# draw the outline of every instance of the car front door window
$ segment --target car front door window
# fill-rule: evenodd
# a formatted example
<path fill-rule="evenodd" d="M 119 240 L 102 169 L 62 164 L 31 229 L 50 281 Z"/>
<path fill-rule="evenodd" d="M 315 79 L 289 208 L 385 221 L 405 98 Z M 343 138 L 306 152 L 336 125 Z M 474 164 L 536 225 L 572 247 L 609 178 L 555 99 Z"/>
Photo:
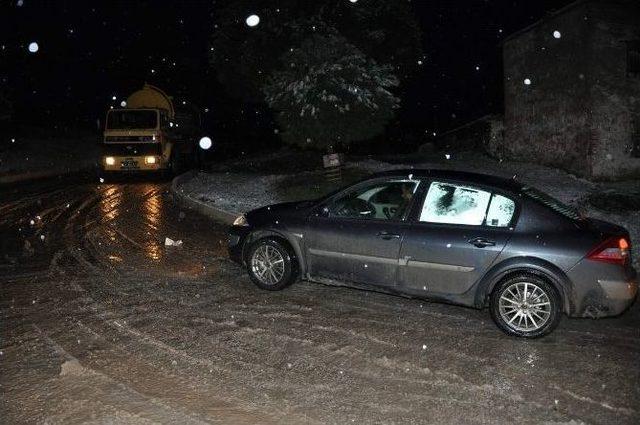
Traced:
<path fill-rule="evenodd" d="M 330 217 L 371 220 L 402 220 L 418 187 L 418 181 L 410 180 L 392 180 L 372 184 L 361 187 L 347 193 L 334 200 L 328 209 Z"/>

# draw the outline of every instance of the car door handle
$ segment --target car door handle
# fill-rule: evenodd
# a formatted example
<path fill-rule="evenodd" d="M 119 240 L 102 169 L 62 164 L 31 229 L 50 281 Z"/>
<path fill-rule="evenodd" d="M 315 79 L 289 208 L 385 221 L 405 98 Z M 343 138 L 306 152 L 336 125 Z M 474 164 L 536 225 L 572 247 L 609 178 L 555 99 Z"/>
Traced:
<path fill-rule="evenodd" d="M 495 246 L 496 242 L 485 238 L 478 237 L 476 238 L 471 239 L 467 242 L 479 248 L 482 248 L 490 246 Z"/>
<path fill-rule="evenodd" d="M 399 234 L 390 233 L 385 231 L 382 231 L 377 233 L 377 236 L 385 240 L 397 239 L 401 238 Z"/>

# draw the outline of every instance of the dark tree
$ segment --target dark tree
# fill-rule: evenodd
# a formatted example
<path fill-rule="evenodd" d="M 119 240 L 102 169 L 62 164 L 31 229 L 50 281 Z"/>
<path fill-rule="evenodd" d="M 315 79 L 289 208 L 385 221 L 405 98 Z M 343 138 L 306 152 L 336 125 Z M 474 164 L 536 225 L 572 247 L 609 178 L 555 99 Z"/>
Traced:
<path fill-rule="evenodd" d="M 418 66 L 418 60 L 422 58 L 421 33 L 410 4 L 405 0 L 361 0 L 355 3 L 344 0 L 237 0 L 215 10 L 213 33 L 210 54 L 211 64 L 220 82 L 234 95 L 246 100 L 258 102 L 262 100 L 262 87 L 271 74 L 280 67 L 282 56 L 314 34 L 324 35 L 337 32 L 359 50 L 379 63 L 393 66 L 398 77 L 402 81 L 411 77 Z M 260 17 L 259 25 L 249 28 L 245 23 L 245 18 L 254 13 Z"/>
<path fill-rule="evenodd" d="M 399 82 L 390 65 L 380 65 L 337 33 L 322 35 L 316 33 L 304 41 L 301 46 L 283 55 L 281 69 L 274 72 L 264 86 L 265 100 L 276 113 L 276 118 L 283 131 L 282 138 L 287 143 L 316 148 L 345 147 L 355 142 L 368 139 L 380 133 L 391 118 L 400 101 L 391 91 Z"/>
<path fill-rule="evenodd" d="M 13 104 L 10 99 L 9 87 L 7 78 L 0 76 L 0 122 L 5 122 L 9 121 L 12 117 L 13 113 Z"/>

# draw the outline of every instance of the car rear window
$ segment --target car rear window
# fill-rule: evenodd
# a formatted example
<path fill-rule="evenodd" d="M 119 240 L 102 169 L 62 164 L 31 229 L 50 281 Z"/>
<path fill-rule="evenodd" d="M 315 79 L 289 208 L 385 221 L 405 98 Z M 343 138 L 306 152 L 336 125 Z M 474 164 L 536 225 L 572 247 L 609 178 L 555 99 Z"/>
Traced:
<path fill-rule="evenodd" d="M 508 227 L 512 220 L 515 210 L 515 202 L 507 197 L 471 186 L 461 185 L 454 183 L 432 182 L 425 199 L 419 220 L 422 222 L 469 225 L 479 226 L 484 225 L 492 227 Z"/>
<path fill-rule="evenodd" d="M 534 188 L 525 186 L 521 189 L 523 193 L 530 198 L 544 205 L 567 218 L 574 220 L 581 220 L 581 215 L 576 209 Z"/>
<path fill-rule="evenodd" d="M 471 187 L 450 183 L 436 182 L 432 182 L 424 202 L 420 217 L 420 221 L 424 222 L 453 224 L 476 225 L 480 225 L 483 223 L 491 195 L 490 192 L 485 191 Z"/>

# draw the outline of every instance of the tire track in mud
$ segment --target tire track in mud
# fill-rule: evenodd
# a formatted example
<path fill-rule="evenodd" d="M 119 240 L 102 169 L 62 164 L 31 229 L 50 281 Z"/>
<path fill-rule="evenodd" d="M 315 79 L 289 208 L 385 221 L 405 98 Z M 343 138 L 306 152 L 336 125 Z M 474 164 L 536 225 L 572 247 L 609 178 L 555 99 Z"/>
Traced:
<path fill-rule="evenodd" d="M 124 331 L 127 332 L 134 333 L 134 335 L 140 339 L 146 340 L 154 346 L 159 348 L 162 350 L 170 352 L 173 355 L 180 355 L 183 359 L 184 357 L 180 351 L 176 351 L 170 347 L 163 343 L 158 343 L 155 339 L 151 338 L 150 341 L 148 336 L 137 331 L 130 329 L 125 328 Z M 190 355 L 185 359 L 191 363 L 195 363 L 201 366 L 209 367 L 211 366 L 210 362 L 203 365 L 197 359 L 193 359 Z M 461 399 L 460 404 L 468 404 L 470 403 Z M 450 404 L 451 402 L 458 403 L 453 399 L 449 399 Z M 428 397 L 426 398 L 434 399 L 434 397 Z M 445 382 L 445 384 L 452 385 L 449 383 Z M 230 376 L 226 379 L 229 380 Z M 121 327 L 123 325 L 118 325 Z M 319 353 L 315 353 L 316 355 Z M 422 384 L 423 382 L 419 382 Z"/>
<path fill-rule="evenodd" d="M 158 423 L 166 421 L 188 425 L 192 424 L 196 425 L 210 423 L 200 418 L 196 418 L 184 410 L 166 404 L 154 397 L 150 397 L 137 391 L 128 385 L 96 370 L 86 367 L 41 329 L 36 325 L 32 325 L 40 336 L 64 362 L 60 365 L 60 376 L 72 382 L 66 382 L 64 386 L 84 388 L 83 391 L 96 392 L 97 388 L 100 394 L 99 403 L 111 406 L 119 413 L 125 411 L 128 417 L 134 421 L 140 420 L 157 422 Z M 89 401 L 95 403 L 98 399 Z"/>
<path fill-rule="evenodd" d="M 438 373 L 436 383 L 426 380 L 416 381 L 415 377 L 409 377 L 403 378 L 394 377 L 390 379 L 404 385 L 411 383 L 422 386 L 431 386 L 431 392 L 439 392 L 433 389 L 438 386 L 452 387 L 458 393 L 464 392 L 463 389 L 475 388 L 479 393 L 486 392 L 491 393 L 492 396 L 497 396 L 500 398 L 506 398 L 512 402 L 516 401 L 522 403 L 523 398 L 520 396 L 514 398 L 511 393 L 503 394 L 492 390 L 491 386 L 480 386 L 472 384 L 468 382 L 456 375 Z M 307 357 L 311 356 L 318 359 L 323 359 L 324 363 L 328 361 L 328 355 L 322 351 L 330 352 L 333 350 L 327 350 L 323 345 L 312 350 L 308 353 L 303 354 L 302 357 Z M 363 379 L 370 379 L 373 381 L 380 379 L 380 374 L 371 375 L 352 368 L 350 373 L 357 375 L 361 373 Z M 465 399 L 459 400 L 454 398 L 448 398 L 449 403 L 465 405 L 470 403 Z M 243 364 L 238 365 L 241 367 L 246 367 L 255 364 L 260 360 L 257 358 L 253 358 Z M 174 354 L 176 354 L 163 343 L 152 342 L 154 345 Z M 369 363 L 378 364 L 378 366 L 386 367 L 390 366 L 386 362 L 380 363 L 375 360 L 369 360 Z M 425 395 L 424 399 L 433 400 L 439 400 L 439 398 Z M 288 336 L 276 335 L 276 339 L 283 338 L 292 338 Z M 228 376 L 227 381 L 236 382 L 239 380 L 232 379 Z M 188 360 L 193 363 L 194 359 L 188 356 Z M 470 398 L 478 398 L 477 394 L 473 396 L 469 395 Z M 343 357 L 343 353 L 338 353 L 338 357 Z M 537 403 L 536 408 L 543 407 Z M 272 339 L 273 335 L 269 335 L 269 339 Z M 415 368 L 413 368 L 411 373 L 414 373 Z M 387 376 L 384 380 L 390 380 Z M 150 337 L 142 335 L 147 339 Z M 201 363 L 196 360 L 196 364 Z M 238 354 L 236 349 L 236 355 Z"/>
<path fill-rule="evenodd" d="M 181 351 L 177 351 L 163 343 L 140 332 L 124 326 L 113 319 L 113 324 L 115 324 L 126 332 L 133 333 L 137 338 L 149 343 L 158 348 L 175 356 L 178 356 L 185 359 L 191 363 L 195 363 L 201 366 L 212 367 L 212 362 L 206 362 L 203 364 L 200 360 L 187 355 L 186 357 Z M 78 261 L 82 261 L 82 257 L 73 249 L 72 254 Z M 248 365 L 255 364 L 256 359 L 251 359 L 251 361 L 247 363 Z M 92 267 L 90 262 L 85 261 L 85 265 Z M 351 333 L 352 337 L 353 333 Z"/>
<path fill-rule="evenodd" d="M 126 322 L 132 317 L 128 312 L 120 313 L 117 309 L 107 307 L 102 303 L 90 297 L 85 297 L 79 311 L 89 308 L 93 314 L 80 316 L 75 324 L 95 339 L 100 338 L 108 346 L 109 356 L 106 361 L 111 363 L 114 356 L 121 359 L 128 364 L 127 371 L 139 369 L 147 369 L 153 377 L 152 382 L 146 382 L 143 388 L 151 387 L 151 391 L 157 391 L 157 381 L 162 381 L 162 387 L 180 387 L 189 390 L 190 398 L 202 398 L 202 404 L 229 404 L 228 407 L 216 407 L 216 413 L 222 416 L 226 421 L 244 411 L 245 420 L 235 419 L 236 423 L 267 423 L 275 421 L 267 415 L 261 413 L 249 403 L 244 403 L 241 409 L 237 407 L 239 399 L 233 396 L 233 391 L 220 394 L 217 386 L 211 387 L 210 379 L 203 379 L 214 375 L 217 381 L 233 381 L 232 376 L 228 376 L 227 369 L 218 367 L 214 358 L 197 358 L 182 350 L 167 344 L 151 335 L 138 330 Z M 174 394 L 170 392 L 159 397 L 168 398 L 173 405 L 186 395 L 181 393 Z M 288 412 L 277 414 L 276 417 L 291 419 L 294 415 Z M 114 370 L 108 370 L 102 373 L 114 374 Z M 279 410 L 271 409 L 271 416 Z M 166 372 L 167 366 L 174 370 Z M 115 351 L 123 353 L 116 356 Z M 117 379 L 129 379 L 121 376 Z M 194 373 L 193 368 L 200 369 Z M 132 374 L 139 377 L 140 373 Z M 237 388 L 241 388 L 240 381 Z M 206 387 L 209 391 L 202 391 Z M 214 416 L 207 419 L 216 419 Z"/>
<path fill-rule="evenodd" d="M 93 258 L 94 254 L 87 249 L 90 231 L 83 232 L 77 232 L 78 227 L 75 223 L 70 222 L 64 235 L 66 250 L 65 254 L 78 265 L 68 265 L 69 270 L 65 270 L 57 260 L 53 265 L 55 270 L 64 276 L 68 276 L 81 270 L 83 274 L 87 272 L 91 275 L 90 279 L 82 279 L 78 276 L 74 276 L 75 286 L 80 285 L 85 294 L 82 299 L 82 306 L 78 306 L 78 311 L 83 311 L 88 307 L 99 321 L 91 327 L 80 321 L 81 326 L 92 335 L 109 336 L 113 337 L 114 331 L 129 337 L 126 345 L 119 344 L 116 348 L 120 349 L 124 347 L 128 354 L 138 358 L 143 351 L 140 347 L 144 345 L 150 345 L 156 352 L 160 352 L 174 359 L 178 358 L 183 363 L 198 366 L 211 372 L 215 369 L 220 369 L 210 360 L 195 358 L 183 351 L 174 348 L 149 335 L 127 325 L 127 320 L 132 317 L 130 312 L 126 310 L 126 306 L 110 302 L 110 298 L 114 295 L 126 296 L 126 293 L 117 289 L 114 278 L 133 278 L 137 276 L 123 276 L 114 269 L 108 270 L 101 269 L 95 263 L 106 263 Z M 146 359 L 150 364 L 157 361 L 153 355 L 148 355 Z M 263 414 L 259 422 L 269 422 Z M 196 393 L 200 385 L 192 386 L 192 390 Z M 249 421 L 241 421 L 255 423 L 256 418 L 254 417 Z M 290 413 L 284 414 L 280 417 L 287 417 Z M 124 241 L 131 242 L 126 236 Z M 131 244 L 135 247 L 141 247 L 137 244 Z M 101 330 L 97 330 L 95 326 L 100 326 Z M 78 249 L 81 244 L 85 249 Z M 145 292 L 150 295 L 150 290 Z M 118 338 L 112 338 L 115 342 Z M 81 319 L 86 321 L 87 317 Z"/>

